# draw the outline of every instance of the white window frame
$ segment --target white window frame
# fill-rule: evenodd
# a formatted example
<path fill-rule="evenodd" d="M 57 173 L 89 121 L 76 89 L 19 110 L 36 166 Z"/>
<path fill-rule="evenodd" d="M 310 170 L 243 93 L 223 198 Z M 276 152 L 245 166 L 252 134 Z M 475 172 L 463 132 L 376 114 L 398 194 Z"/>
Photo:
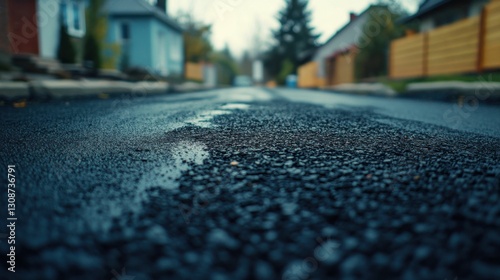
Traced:
<path fill-rule="evenodd" d="M 66 7 L 66 22 L 64 23 L 67 28 L 67 31 L 70 36 L 77 37 L 82 37 L 86 34 L 85 8 L 85 4 L 83 1 L 73 0 L 62 0 L 61 4 L 64 3 Z M 74 4 L 78 5 L 78 12 L 80 16 L 79 24 L 81 29 L 76 29 L 74 25 L 74 20 L 75 16 L 73 8 Z"/>

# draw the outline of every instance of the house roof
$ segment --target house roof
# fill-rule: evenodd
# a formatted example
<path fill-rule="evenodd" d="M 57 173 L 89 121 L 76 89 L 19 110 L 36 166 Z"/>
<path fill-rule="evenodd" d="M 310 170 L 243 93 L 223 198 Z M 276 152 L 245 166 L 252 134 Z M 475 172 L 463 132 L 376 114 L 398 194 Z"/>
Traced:
<path fill-rule="evenodd" d="M 421 18 L 421 17 L 426 15 L 432 11 L 443 6 L 444 5 L 449 3 L 453 1 L 454 0 L 425 0 L 420 6 L 417 12 L 414 14 L 405 18 L 404 18 L 399 22 L 404 23 L 406 23 L 415 19 Z"/>
<path fill-rule="evenodd" d="M 358 15 L 357 15 L 355 19 L 351 20 L 336 32 L 324 43 L 316 49 L 316 52 L 320 50 L 322 48 L 328 45 L 334 40 L 342 34 L 345 30 L 351 26 L 351 25 L 356 24 L 357 21 L 362 20 L 363 16 L 367 13 L 374 9 L 382 8 L 385 9 L 388 7 L 385 5 L 370 5 L 368 8 Z M 357 35 L 353 33 L 352 36 L 353 36 L 351 40 L 356 41 L 355 36 Z M 345 48 L 341 49 L 337 49 L 334 53 L 341 51 L 343 51 Z M 343 47 L 349 48 L 352 46 L 351 45 L 347 45 Z M 341 42 L 344 43 L 346 42 Z"/>
<path fill-rule="evenodd" d="M 339 35 L 347 28 L 356 21 L 360 19 L 363 15 L 367 13 L 371 10 L 375 8 L 387 8 L 387 6 L 383 5 L 370 5 L 367 9 L 358 15 L 357 15 L 355 19 L 350 21 L 345 25 L 341 28 L 328 39 L 322 46 L 326 45 L 334 39 Z"/>
<path fill-rule="evenodd" d="M 182 28 L 173 20 L 165 13 L 156 7 L 150 4 L 144 0 L 108 0 L 106 3 L 105 9 L 108 14 L 114 16 L 151 16 L 156 18 L 169 26 L 178 32 L 182 32 Z"/>

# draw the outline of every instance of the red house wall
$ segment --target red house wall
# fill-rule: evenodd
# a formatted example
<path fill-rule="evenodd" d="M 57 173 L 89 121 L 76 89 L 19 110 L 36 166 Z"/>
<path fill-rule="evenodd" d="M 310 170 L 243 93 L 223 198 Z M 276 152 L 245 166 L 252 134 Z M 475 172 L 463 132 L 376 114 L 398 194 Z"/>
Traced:
<path fill-rule="evenodd" d="M 7 33 L 8 35 L 8 26 L 7 5 L 7 0 L 0 0 L 0 52 L 2 52 L 6 53 L 10 52 L 10 48 Z"/>
<path fill-rule="evenodd" d="M 38 29 L 36 15 L 36 0 L 7 0 L 8 24 L 8 40 L 10 44 L 10 49 L 12 53 L 18 53 L 39 54 L 39 46 Z"/>

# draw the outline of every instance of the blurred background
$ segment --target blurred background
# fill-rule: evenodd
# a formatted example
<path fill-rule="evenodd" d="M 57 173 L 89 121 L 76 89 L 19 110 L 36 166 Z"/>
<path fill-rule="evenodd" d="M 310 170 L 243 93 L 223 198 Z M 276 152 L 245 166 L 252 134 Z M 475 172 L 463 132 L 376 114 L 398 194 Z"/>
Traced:
<path fill-rule="evenodd" d="M 500 68 L 500 0 L 417 0 L 357 0 L 353 1 L 305 0 L 187 0 L 0 0 L 0 81 L 24 81 L 62 79 L 83 79 L 139 81 L 162 81 L 174 84 L 189 84 L 207 87 L 260 85 L 311 88 L 334 88 L 340 85 L 362 83 L 381 84 L 397 92 L 403 92 L 409 83 L 431 81 L 477 81 L 477 74 L 490 73 L 490 81 L 499 81 L 500 77 L 496 71 Z"/>

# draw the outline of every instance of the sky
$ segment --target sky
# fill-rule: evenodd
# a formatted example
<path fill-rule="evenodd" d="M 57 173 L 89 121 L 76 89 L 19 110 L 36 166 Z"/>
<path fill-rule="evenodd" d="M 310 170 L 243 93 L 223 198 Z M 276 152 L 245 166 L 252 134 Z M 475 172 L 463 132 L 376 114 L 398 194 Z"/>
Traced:
<path fill-rule="evenodd" d="M 241 56 L 245 50 L 255 49 L 258 45 L 264 50 L 271 37 L 271 31 L 279 26 L 275 16 L 285 5 L 285 0 L 168 0 L 168 14 L 175 17 L 181 11 L 189 11 L 196 19 L 212 25 L 211 39 L 216 49 L 222 49 L 227 43 L 234 55 Z M 364 11 L 369 5 L 378 2 L 375 0 L 309 0 L 309 8 L 312 13 L 312 25 L 321 36 L 319 42 L 324 42 L 349 21 L 349 13 L 353 12 L 358 14 Z M 418 0 L 399 0 L 411 12 L 415 12 L 418 7 Z"/>

